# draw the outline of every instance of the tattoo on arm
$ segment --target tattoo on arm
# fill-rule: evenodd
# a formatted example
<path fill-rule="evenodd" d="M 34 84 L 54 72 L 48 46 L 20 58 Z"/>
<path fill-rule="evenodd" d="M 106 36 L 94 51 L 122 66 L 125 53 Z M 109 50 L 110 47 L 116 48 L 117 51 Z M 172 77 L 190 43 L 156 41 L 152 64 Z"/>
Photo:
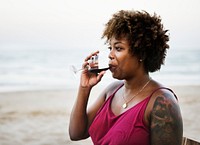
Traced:
<path fill-rule="evenodd" d="M 183 130 L 182 123 L 182 119 L 179 106 L 178 105 L 173 99 L 170 99 L 175 96 L 172 96 L 167 93 L 160 96 L 158 96 L 155 101 L 154 104 L 151 115 L 151 145 L 181 145 L 182 139 L 182 134 Z"/>

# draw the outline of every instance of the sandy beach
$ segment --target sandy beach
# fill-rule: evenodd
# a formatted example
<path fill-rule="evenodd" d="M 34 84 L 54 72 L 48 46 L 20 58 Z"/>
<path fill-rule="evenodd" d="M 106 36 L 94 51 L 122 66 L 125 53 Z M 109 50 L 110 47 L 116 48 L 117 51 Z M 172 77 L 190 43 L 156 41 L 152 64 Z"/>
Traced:
<path fill-rule="evenodd" d="M 71 89 L 69 90 L 58 90 L 36 91 L 28 91 L 8 92 L 4 92 L 0 93 L 0 145 L 15 145 L 13 144 L 22 145 L 86 145 L 92 145 L 90 138 L 86 140 L 76 142 L 70 141 L 68 133 L 69 117 L 73 104 L 75 100 L 76 93 L 76 89 Z M 200 119 L 199 113 L 200 99 L 200 86 L 175 86 L 171 87 L 175 92 L 179 98 L 179 101 L 182 113 L 184 124 L 184 136 L 191 138 L 195 140 L 200 141 L 200 135 L 199 137 L 200 127 L 199 123 Z M 90 104 L 95 98 L 97 93 L 100 88 L 96 88 L 92 93 L 92 96 L 90 100 Z"/>

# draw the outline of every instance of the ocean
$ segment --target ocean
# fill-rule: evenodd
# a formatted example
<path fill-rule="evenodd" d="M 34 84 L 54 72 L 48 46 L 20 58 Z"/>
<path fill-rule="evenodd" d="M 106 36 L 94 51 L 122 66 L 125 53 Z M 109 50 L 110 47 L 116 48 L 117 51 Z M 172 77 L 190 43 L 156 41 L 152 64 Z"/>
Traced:
<path fill-rule="evenodd" d="M 0 91 L 34 90 L 53 89 L 60 89 L 77 88 L 79 81 L 79 74 L 74 75 L 70 68 L 71 65 L 75 65 L 79 69 L 86 55 L 91 54 L 91 50 L 79 49 L 36 49 L 16 49 L 8 50 L 4 49 L 0 51 Z M 157 80 L 164 84 L 169 86 L 176 85 L 200 85 L 200 48 L 178 48 L 174 49 L 170 48 L 166 56 L 165 65 L 162 66 L 160 71 L 150 74 L 152 78 Z M 104 86 L 109 84 L 113 80 L 110 72 L 108 70 L 107 73 L 99 84 L 100 86 Z"/>

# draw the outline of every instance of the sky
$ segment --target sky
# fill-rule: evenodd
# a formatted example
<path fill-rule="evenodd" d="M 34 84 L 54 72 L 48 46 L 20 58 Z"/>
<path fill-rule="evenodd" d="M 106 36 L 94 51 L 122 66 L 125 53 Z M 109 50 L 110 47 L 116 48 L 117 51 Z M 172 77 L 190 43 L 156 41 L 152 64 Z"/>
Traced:
<path fill-rule="evenodd" d="M 101 40 L 101 36 L 105 23 L 111 18 L 112 14 L 120 10 L 145 10 L 151 14 L 155 13 L 161 16 L 164 27 L 169 30 L 170 38 L 170 46 L 176 48 L 185 47 L 189 49 L 191 47 L 200 47 L 199 37 L 200 39 L 200 0 L 165 0 L 167 1 L 159 0 L 119 0 L 0 0 L 0 49 L 37 48 L 57 49 L 61 48 L 68 49 L 75 49 L 96 48 L 100 47 L 104 44 L 104 40 Z"/>

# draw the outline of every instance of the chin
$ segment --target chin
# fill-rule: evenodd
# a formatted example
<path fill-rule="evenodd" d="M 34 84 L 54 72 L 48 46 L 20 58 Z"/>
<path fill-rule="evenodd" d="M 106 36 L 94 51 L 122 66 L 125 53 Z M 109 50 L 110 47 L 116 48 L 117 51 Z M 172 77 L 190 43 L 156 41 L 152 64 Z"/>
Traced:
<path fill-rule="evenodd" d="M 112 76 L 114 79 L 123 80 L 123 78 L 117 75 L 113 74 L 112 75 Z"/>

